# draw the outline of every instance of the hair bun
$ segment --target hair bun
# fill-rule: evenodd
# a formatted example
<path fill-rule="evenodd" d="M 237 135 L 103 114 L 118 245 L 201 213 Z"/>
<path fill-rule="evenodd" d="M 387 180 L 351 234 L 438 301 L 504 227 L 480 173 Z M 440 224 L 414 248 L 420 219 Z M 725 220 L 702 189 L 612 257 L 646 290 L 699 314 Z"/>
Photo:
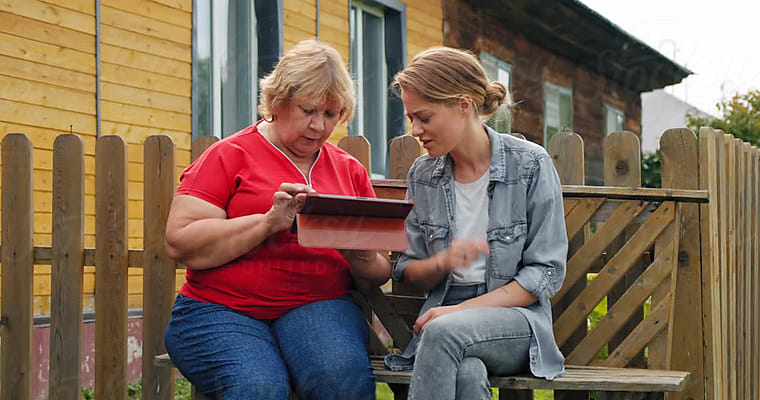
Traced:
<path fill-rule="evenodd" d="M 501 82 L 493 81 L 487 85 L 483 107 L 480 111 L 480 114 L 485 115 L 489 115 L 495 112 L 501 104 L 509 104 L 510 100 L 505 86 Z"/>

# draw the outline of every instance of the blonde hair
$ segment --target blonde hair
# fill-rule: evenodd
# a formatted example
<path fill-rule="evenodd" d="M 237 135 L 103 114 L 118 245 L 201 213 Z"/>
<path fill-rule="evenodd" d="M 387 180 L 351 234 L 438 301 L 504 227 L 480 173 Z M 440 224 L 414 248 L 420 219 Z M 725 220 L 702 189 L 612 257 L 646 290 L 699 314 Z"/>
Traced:
<path fill-rule="evenodd" d="M 272 72 L 260 81 L 260 96 L 258 111 L 264 119 L 271 121 L 273 117 L 273 109 L 277 106 L 288 103 L 294 96 L 302 96 L 311 100 L 314 105 L 323 104 L 329 101 L 337 101 L 340 111 L 340 122 L 347 122 L 352 118 L 355 104 L 354 87 L 351 78 L 339 53 L 330 46 L 309 39 L 300 42 L 282 57 Z"/>
<path fill-rule="evenodd" d="M 410 89 L 416 91 L 424 99 L 431 102 L 441 102 L 450 105 L 457 104 L 460 98 L 465 95 L 471 97 L 476 113 L 484 117 L 493 114 L 501 104 L 511 105 L 511 99 L 506 88 L 502 83 L 495 81 L 489 82 L 485 71 L 475 56 L 468 51 L 447 47 L 432 47 L 416 55 L 409 66 L 396 74 L 390 88 L 398 95 L 403 90 Z"/>

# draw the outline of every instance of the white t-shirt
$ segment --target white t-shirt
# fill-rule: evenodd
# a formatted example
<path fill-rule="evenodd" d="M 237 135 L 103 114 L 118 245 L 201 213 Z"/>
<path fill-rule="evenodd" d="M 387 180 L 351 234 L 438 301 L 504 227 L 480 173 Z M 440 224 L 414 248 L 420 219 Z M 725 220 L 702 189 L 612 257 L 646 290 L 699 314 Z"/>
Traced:
<path fill-rule="evenodd" d="M 455 207 L 455 219 L 456 231 L 453 238 L 487 239 L 488 209 L 489 202 L 487 190 L 490 176 L 488 171 L 483 175 L 474 182 L 465 184 L 454 181 Z M 485 282 L 486 258 L 484 254 L 468 266 L 453 271 L 453 285 L 471 285 Z"/>

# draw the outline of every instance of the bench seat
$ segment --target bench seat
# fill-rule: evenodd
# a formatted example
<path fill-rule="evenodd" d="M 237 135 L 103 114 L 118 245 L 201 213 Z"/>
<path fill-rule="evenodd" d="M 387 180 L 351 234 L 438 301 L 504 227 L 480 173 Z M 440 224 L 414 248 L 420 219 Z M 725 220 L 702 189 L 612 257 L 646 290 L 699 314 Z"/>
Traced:
<path fill-rule="evenodd" d="M 493 376 L 489 378 L 492 387 L 509 390 L 527 390 L 540 389 L 618 392 L 675 392 L 683 390 L 688 383 L 690 374 L 687 372 L 645 369 L 586 366 L 567 366 L 565 375 L 554 380 L 550 381 L 526 375 L 505 377 Z M 393 372 L 385 369 L 381 358 L 373 356 L 371 362 L 377 381 L 392 384 L 408 385 L 411 377 L 411 371 Z M 167 353 L 154 357 L 154 365 L 161 367 L 174 367 Z"/>

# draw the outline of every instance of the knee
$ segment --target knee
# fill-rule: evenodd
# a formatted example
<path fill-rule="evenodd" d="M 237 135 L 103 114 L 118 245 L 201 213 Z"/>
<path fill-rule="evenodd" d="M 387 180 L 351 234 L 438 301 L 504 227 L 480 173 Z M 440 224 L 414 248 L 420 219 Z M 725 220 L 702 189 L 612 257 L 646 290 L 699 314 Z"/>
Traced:
<path fill-rule="evenodd" d="M 474 357 L 466 357 L 461 362 L 457 372 L 457 382 L 463 381 L 466 382 L 475 382 L 485 380 L 487 379 L 487 369 L 484 363 L 481 359 Z"/>
<path fill-rule="evenodd" d="M 212 385 L 206 388 L 217 398 L 230 399 L 251 399 L 286 400 L 290 398 L 290 384 L 287 373 L 280 373 L 274 372 L 261 374 L 262 370 L 252 371 L 242 371 L 232 374 L 226 374 L 217 376 Z"/>
<path fill-rule="evenodd" d="M 319 367 L 301 376 L 298 383 L 300 391 L 304 392 L 306 398 L 325 399 L 358 399 L 373 398 L 375 390 L 375 379 L 367 356 L 362 357 L 359 354 L 333 358 L 328 363 L 324 363 Z"/>
<path fill-rule="evenodd" d="M 459 342 L 459 335 L 457 332 L 456 325 L 451 323 L 448 319 L 441 317 L 430 321 L 423 331 L 421 338 L 420 346 L 446 346 L 453 345 Z"/>

